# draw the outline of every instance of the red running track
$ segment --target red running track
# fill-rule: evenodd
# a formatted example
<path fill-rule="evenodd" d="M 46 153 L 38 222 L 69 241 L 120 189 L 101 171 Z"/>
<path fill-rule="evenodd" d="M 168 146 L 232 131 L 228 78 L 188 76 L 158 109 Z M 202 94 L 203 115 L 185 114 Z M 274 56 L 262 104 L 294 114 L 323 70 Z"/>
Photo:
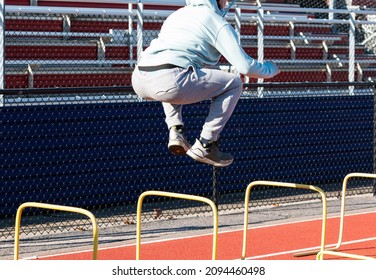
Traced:
<path fill-rule="evenodd" d="M 322 219 L 316 219 L 269 226 L 255 227 L 249 226 L 247 246 L 247 259 L 270 260 L 314 260 L 317 256 L 295 257 L 293 253 L 320 248 Z M 212 234 L 208 234 L 176 239 L 142 243 L 140 253 L 142 260 L 210 260 L 212 255 Z M 376 212 L 369 212 L 360 214 L 346 215 L 344 222 L 344 232 L 341 246 L 339 251 L 354 254 L 363 255 L 376 258 Z M 242 230 L 220 232 L 218 237 L 217 260 L 232 260 L 241 258 L 242 246 Z M 100 248 L 98 252 L 98 259 L 105 260 L 135 260 L 136 250 L 136 245 L 127 245 L 110 248 Z M 326 248 L 337 244 L 339 232 L 339 216 L 327 219 L 326 236 Z M 83 251 L 43 257 L 38 259 L 65 260 L 80 260 L 92 258 L 92 251 Z M 327 255 L 324 259 L 339 259 L 340 257 Z"/>

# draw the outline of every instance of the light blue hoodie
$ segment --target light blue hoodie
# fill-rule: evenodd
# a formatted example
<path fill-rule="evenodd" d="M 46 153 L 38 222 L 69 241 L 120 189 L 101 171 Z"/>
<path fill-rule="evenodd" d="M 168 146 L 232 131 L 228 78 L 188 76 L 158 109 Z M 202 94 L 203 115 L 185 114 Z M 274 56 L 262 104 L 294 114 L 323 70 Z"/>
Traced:
<path fill-rule="evenodd" d="M 142 54 L 138 62 L 138 66 L 152 66 L 164 64 L 173 64 L 185 68 L 191 65 L 200 68 L 207 66 L 216 66 L 222 54 L 226 58 L 228 62 L 236 68 L 239 73 L 252 77 L 261 78 L 270 78 L 274 76 L 278 73 L 278 69 L 273 62 L 260 63 L 248 56 L 238 42 L 237 34 L 233 28 L 222 16 L 223 11 L 219 10 L 216 0 L 186 0 L 187 6 L 181 8 L 170 15 L 165 21 L 157 38 L 153 40 L 150 45 Z"/>

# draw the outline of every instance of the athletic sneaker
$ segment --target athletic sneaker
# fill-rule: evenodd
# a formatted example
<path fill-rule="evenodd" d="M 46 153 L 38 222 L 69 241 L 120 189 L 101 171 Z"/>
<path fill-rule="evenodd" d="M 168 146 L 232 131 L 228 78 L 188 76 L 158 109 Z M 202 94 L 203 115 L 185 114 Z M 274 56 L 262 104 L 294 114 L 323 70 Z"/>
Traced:
<path fill-rule="evenodd" d="M 189 150 L 191 146 L 186 139 L 182 131 L 182 128 L 179 128 L 179 129 L 174 126 L 170 128 L 169 132 L 169 136 L 168 149 L 175 155 L 185 155 L 188 150 Z"/>
<path fill-rule="evenodd" d="M 224 167 L 230 165 L 233 161 L 234 157 L 230 154 L 226 153 L 220 151 L 216 142 L 215 142 L 209 147 L 208 148 L 204 148 L 201 142 L 197 139 L 194 145 L 187 151 L 187 155 L 199 162 L 205 163 L 216 166 L 217 167 Z"/>

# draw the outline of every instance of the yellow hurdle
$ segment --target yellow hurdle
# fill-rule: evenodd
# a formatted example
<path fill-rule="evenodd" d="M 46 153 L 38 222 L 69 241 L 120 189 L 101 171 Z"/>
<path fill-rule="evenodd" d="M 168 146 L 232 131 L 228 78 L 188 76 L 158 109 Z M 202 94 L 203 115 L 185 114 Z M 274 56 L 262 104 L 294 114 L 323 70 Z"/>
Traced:
<path fill-rule="evenodd" d="M 322 209 L 323 215 L 322 222 L 321 245 L 321 250 L 319 251 L 324 251 L 325 247 L 326 229 L 327 213 L 327 209 L 326 194 L 321 188 L 310 185 L 299 184 L 291 183 L 280 182 L 266 181 L 254 181 L 248 185 L 245 196 L 244 213 L 244 221 L 243 240 L 242 253 L 241 258 L 243 261 L 246 257 L 247 237 L 249 218 L 248 220 L 249 212 L 249 203 L 251 191 L 252 188 L 259 185 L 268 186 L 280 187 L 289 188 L 295 188 L 311 190 L 318 192 L 321 196 L 322 202 Z"/>
<path fill-rule="evenodd" d="M 344 226 L 345 209 L 346 203 L 346 194 L 348 182 L 350 178 L 358 177 L 361 178 L 371 178 L 376 179 L 376 174 L 368 173 L 348 173 L 350 174 L 346 175 L 343 181 L 342 188 L 341 200 L 340 221 L 339 232 L 337 244 L 334 247 L 330 248 L 326 248 L 325 252 L 331 251 L 335 251 L 339 249 L 342 243 Z M 311 250 L 313 251 L 306 252 L 305 255 L 312 255 L 317 254 L 321 251 L 319 250 Z"/>
<path fill-rule="evenodd" d="M 95 216 L 90 212 L 81 208 L 65 206 L 50 204 L 34 202 L 27 202 L 20 205 L 18 209 L 16 214 L 15 225 L 15 232 L 14 255 L 14 260 L 19 260 L 19 239 L 20 235 L 21 219 L 22 213 L 25 208 L 41 208 L 45 209 L 63 211 L 67 212 L 71 212 L 85 215 L 91 220 L 93 228 L 93 260 L 97 260 L 98 246 L 98 227 Z"/>
<path fill-rule="evenodd" d="M 337 245 L 329 250 L 337 250 L 340 248 L 342 241 L 343 237 L 344 221 L 345 212 L 346 196 L 347 185 L 350 178 L 356 177 L 365 178 L 371 178 L 376 179 L 376 174 L 364 173 L 351 173 L 347 175 L 346 175 L 343 181 L 342 192 L 341 202 L 340 223 L 339 233 Z"/>
<path fill-rule="evenodd" d="M 212 200 L 202 197 L 194 195 L 181 194 L 169 192 L 159 191 L 146 191 L 140 195 L 137 205 L 137 217 L 136 240 L 136 260 L 140 260 L 141 235 L 141 219 L 142 207 L 143 201 L 146 196 L 158 196 L 190 200 L 201 202 L 208 204 L 212 208 L 213 214 L 213 236 L 212 255 L 212 259 L 215 260 L 217 251 L 218 229 L 218 213 L 217 208 L 215 204 Z"/>
<path fill-rule="evenodd" d="M 319 260 L 323 260 L 323 255 L 331 255 L 348 258 L 359 260 L 376 260 L 375 258 L 365 256 L 354 254 L 347 253 L 341 252 L 336 252 L 328 250 L 324 250 L 326 251 L 321 251 L 317 253 L 316 259 Z"/>

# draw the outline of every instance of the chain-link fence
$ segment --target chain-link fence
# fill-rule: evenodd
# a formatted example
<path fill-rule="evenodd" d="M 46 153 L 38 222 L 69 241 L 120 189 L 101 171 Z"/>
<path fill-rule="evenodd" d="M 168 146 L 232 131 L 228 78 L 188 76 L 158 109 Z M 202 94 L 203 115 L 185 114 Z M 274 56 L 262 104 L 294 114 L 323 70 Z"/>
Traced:
<path fill-rule="evenodd" d="M 253 5 L 240 2 L 227 16 L 239 34 L 239 40 L 249 54 L 259 60 L 272 59 L 281 67 L 281 74 L 270 80 L 245 80 L 244 93 L 221 138 L 221 146 L 235 155 L 235 163 L 224 169 L 214 169 L 210 166 L 197 164 L 187 157 L 172 157 L 166 147 L 167 135 L 160 103 L 140 101 L 134 94 L 130 85 L 130 76 L 139 54 L 157 35 L 164 20 L 179 5 L 180 1 L 172 1 L 170 6 L 156 5 L 156 1 L 135 2 L 105 9 L 106 5 L 121 5 L 112 1 L 83 1 L 87 6 L 79 6 L 80 2 L 71 2 L 66 6 L 46 7 L 57 1 L 33 1 L 27 6 L 10 4 L 5 6 L 4 55 L 2 102 L 1 106 L 2 140 L 0 219 L 0 237 L 12 237 L 14 213 L 21 202 L 34 201 L 83 207 L 94 212 L 101 225 L 135 223 L 135 202 L 142 191 L 154 189 L 201 195 L 215 199 L 221 211 L 241 209 L 246 185 L 254 180 L 269 180 L 313 184 L 322 188 L 331 196 L 337 196 L 341 189 L 342 179 L 350 172 L 374 172 L 373 150 L 375 55 L 373 30 L 376 22 L 373 1 L 346 3 L 352 6 L 337 6 L 341 2 L 307 1 L 261 1 Z M 144 219 L 150 219 L 204 213 L 210 210 L 191 202 L 176 201 L 172 199 L 150 198 Z M 54 223 L 53 231 L 67 230 L 73 225 L 79 227 L 83 221 L 51 211 L 28 210 L 26 214 L 24 233 L 49 231 L 43 222 Z M 292 191 L 260 187 L 255 193 L 254 206 L 267 205 L 315 198 L 314 194 L 296 190 Z M 193 142 L 203 124 L 208 102 L 184 107 L 188 141 Z M 372 181 L 355 181 L 348 194 L 373 192 Z M 222 58 L 220 66 L 224 71 L 235 71 Z"/>
<path fill-rule="evenodd" d="M 235 157 L 235 161 L 229 168 L 213 170 L 211 166 L 198 164 L 186 157 L 175 157 L 170 155 L 166 146 L 168 136 L 163 120 L 163 110 L 158 102 L 139 102 L 130 89 L 113 88 L 106 91 L 93 88 L 71 89 L 71 93 L 39 90 L 39 94 L 32 94 L 4 91 L 4 104 L 2 108 L 2 182 L 1 211 L 2 235 L 11 236 L 14 212 L 22 202 L 33 201 L 82 207 L 93 211 L 100 220 L 100 225 L 129 223 L 134 222 L 136 200 L 143 191 L 152 189 L 200 195 L 216 199 L 220 210 L 241 209 L 245 186 L 253 180 L 271 180 L 313 184 L 322 188 L 331 196 L 338 196 L 344 176 L 352 172 L 373 172 L 373 87 L 369 84 L 319 84 L 315 85 L 296 84 L 294 89 L 264 85 L 263 98 L 259 98 L 260 88 L 250 84 L 240 101 L 235 112 L 222 136 L 222 148 L 231 152 Z M 148 203 L 149 211 L 145 210 L 145 218 L 149 219 L 203 213 L 210 209 L 187 202 L 169 203 L 165 199 L 153 199 Z M 316 195 L 304 192 L 265 188 L 260 188 L 255 194 L 252 204 L 257 206 L 314 199 Z M 205 102 L 184 107 L 187 139 L 192 143 L 200 131 L 209 103 Z M 349 193 L 372 193 L 372 181 L 355 182 L 354 188 L 349 188 Z M 44 213 L 36 216 L 36 212 L 29 212 L 30 221 L 59 220 L 57 213 Z M 25 227 L 26 233 L 31 228 Z"/>

